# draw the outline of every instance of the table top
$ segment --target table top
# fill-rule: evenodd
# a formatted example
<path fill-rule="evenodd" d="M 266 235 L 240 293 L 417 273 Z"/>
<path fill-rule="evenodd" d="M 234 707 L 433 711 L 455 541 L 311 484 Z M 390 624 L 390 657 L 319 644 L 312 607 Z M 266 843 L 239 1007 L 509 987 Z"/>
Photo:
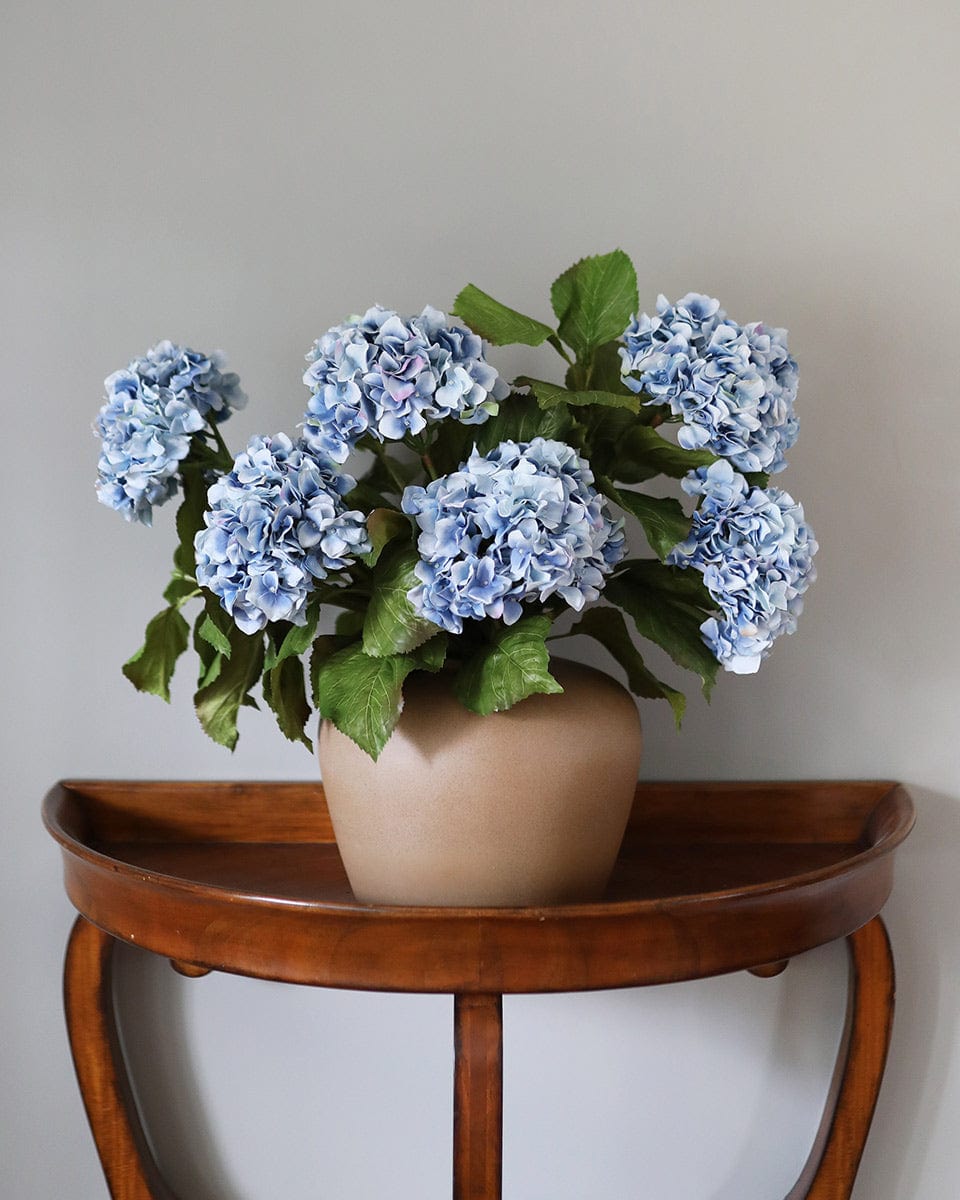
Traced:
<path fill-rule="evenodd" d="M 641 783 L 608 893 L 597 903 L 545 908 L 418 908 L 362 905 L 353 897 L 340 860 L 321 784 L 98 780 L 58 782 L 46 796 L 43 820 L 62 848 L 69 897 L 84 917 L 114 936 L 185 964 L 296 983 L 378 990 L 470 993 L 567 991 L 671 982 L 773 963 L 853 932 L 879 912 L 893 885 L 893 852 L 913 827 L 913 804 L 901 785 L 885 781 L 721 782 Z"/>

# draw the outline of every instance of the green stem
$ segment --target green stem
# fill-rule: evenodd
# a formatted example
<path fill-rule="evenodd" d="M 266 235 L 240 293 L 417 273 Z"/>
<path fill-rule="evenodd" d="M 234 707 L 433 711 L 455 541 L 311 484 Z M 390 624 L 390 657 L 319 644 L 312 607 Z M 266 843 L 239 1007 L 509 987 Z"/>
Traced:
<path fill-rule="evenodd" d="M 211 421 L 208 426 L 211 430 L 219 453 L 219 461 L 217 465 L 226 472 L 230 471 L 234 461 L 234 457 L 228 448 L 225 442 L 217 424 Z"/>

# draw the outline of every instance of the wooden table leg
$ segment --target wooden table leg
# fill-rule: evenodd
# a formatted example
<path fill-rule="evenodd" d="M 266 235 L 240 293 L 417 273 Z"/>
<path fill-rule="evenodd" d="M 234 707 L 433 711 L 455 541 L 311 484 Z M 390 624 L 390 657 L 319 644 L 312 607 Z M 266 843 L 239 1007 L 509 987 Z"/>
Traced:
<path fill-rule="evenodd" d="M 502 996 L 498 994 L 455 995 L 454 1147 L 453 1168 L 453 1200 L 501 1200 L 502 1176 Z"/>
<path fill-rule="evenodd" d="M 80 1090 L 112 1200 L 177 1200 L 162 1176 L 151 1151 L 140 1120 L 120 1044 L 115 1015 L 112 985 L 112 956 L 115 940 L 79 916 L 69 938 L 64 971 L 64 998 L 69 1037 Z"/>
<path fill-rule="evenodd" d="M 847 1014 L 834 1074 L 817 1137 L 801 1176 L 785 1200 L 849 1200 L 875 1109 L 886 1060 L 893 1019 L 895 984 L 893 961 L 887 931 L 878 916 L 847 939 L 850 968 Z"/>

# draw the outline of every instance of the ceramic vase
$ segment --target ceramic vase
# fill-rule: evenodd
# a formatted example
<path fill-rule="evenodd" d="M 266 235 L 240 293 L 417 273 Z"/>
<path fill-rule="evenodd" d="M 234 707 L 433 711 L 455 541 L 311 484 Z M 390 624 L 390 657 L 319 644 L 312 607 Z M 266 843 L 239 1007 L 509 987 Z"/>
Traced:
<path fill-rule="evenodd" d="M 323 783 L 340 852 L 356 898 L 374 905 L 503 907 L 581 903 L 598 900 L 603 894 L 621 843 L 633 801 L 641 753 L 641 731 L 636 706 L 630 694 L 608 675 L 578 663 L 552 660 L 551 672 L 564 688 L 563 694 L 531 696 L 504 712 L 480 716 L 465 709 L 452 694 L 452 675 L 416 673 L 404 685 L 404 712 L 376 763 L 327 721 L 320 722 L 319 753 Z"/>

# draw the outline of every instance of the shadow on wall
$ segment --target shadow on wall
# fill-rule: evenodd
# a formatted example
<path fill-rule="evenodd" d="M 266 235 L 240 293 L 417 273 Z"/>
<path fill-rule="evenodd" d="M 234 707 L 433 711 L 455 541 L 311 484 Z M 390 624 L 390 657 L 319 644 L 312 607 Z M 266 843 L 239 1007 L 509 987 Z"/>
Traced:
<path fill-rule="evenodd" d="M 191 982 L 177 975 L 165 959 L 125 945 L 117 947 L 116 970 L 117 1008 L 122 1040 L 135 1092 L 152 1149 L 175 1194 L 189 1196 L 194 1200 L 246 1200 L 221 1154 L 204 1110 L 200 1091 L 190 1057 L 182 989 Z"/>
<path fill-rule="evenodd" d="M 829 1050 L 834 1053 L 839 1045 L 846 999 L 847 963 L 845 950 L 839 942 L 800 956 L 789 964 L 784 976 L 771 1035 L 767 1047 L 756 1046 L 757 1057 L 763 1056 L 765 1079 L 755 1095 L 749 1135 L 739 1148 L 737 1157 L 724 1178 L 709 1195 L 709 1200 L 742 1200 L 758 1164 L 768 1154 L 772 1131 L 791 1119 L 782 1081 L 809 1081 L 812 1060 L 817 1060 L 826 1048 L 820 1044 L 824 1024 L 836 1032 Z M 783 1188 L 789 1188 L 799 1176 L 805 1156 L 791 1163 L 783 1162 Z M 824 1103 L 829 1082 L 827 1077 L 822 1088 Z M 763 987 L 766 981 L 757 979 L 756 986 Z"/>

